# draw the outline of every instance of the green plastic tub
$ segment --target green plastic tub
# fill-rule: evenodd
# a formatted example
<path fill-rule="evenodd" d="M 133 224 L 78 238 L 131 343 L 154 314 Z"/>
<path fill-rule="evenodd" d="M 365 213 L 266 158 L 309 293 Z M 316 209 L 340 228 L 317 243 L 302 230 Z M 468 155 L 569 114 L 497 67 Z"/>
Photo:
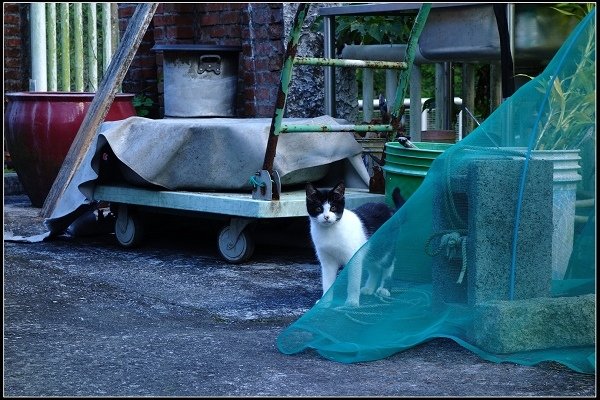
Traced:
<path fill-rule="evenodd" d="M 385 185 L 386 203 L 393 205 L 391 194 L 396 186 L 398 187 L 403 198 L 406 200 L 416 191 L 424 179 L 434 159 L 436 158 L 453 144 L 448 143 L 412 142 L 417 148 L 407 148 L 396 142 L 388 142 L 385 146 L 385 164 L 383 168 L 385 179 Z"/>

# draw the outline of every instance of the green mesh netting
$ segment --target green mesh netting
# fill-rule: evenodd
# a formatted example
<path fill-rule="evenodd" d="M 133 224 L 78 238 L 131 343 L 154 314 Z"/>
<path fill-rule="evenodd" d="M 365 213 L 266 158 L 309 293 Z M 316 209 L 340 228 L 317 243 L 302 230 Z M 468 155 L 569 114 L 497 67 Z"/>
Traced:
<path fill-rule="evenodd" d="M 545 361 L 559 362 L 578 372 L 595 373 L 595 106 L 595 8 L 573 31 L 543 73 L 520 88 L 472 133 L 436 158 L 422 184 L 406 203 L 361 249 L 344 268 L 333 286 L 315 306 L 280 334 L 277 341 L 279 351 L 288 354 L 313 349 L 326 358 L 347 363 L 380 359 L 437 337 L 450 338 L 487 360 L 532 365 Z M 386 286 L 390 292 L 361 293 L 359 305 L 348 305 L 347 300 L 355 295 L 354 282 L 376 277 L 376 271 L 392 262 L 394 267 L 393 276 Z"/>

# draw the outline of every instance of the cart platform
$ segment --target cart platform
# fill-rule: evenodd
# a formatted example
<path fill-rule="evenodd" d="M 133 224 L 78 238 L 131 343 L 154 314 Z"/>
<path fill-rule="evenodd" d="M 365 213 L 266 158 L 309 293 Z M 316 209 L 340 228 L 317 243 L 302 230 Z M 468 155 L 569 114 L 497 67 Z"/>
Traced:
<path fill-rule="evenodd" d="M 133 247 L 141 243 L 143 236 L 143 218 L 137 209 L 150 208 L 168 213 L 174 210 L 187 213 L 207 214 L 229 220 L 229 224 L 220 231 L 218 241 L 219 250 L 224 259 L 232 263 L 241 263 L 248 260 L 254 252 L 254 241 L 246 227 L 259 219 L 307 217 L 305 190 L 283 191 L 279 201 L 254 200 L 251 193 L 174 191 L 149 189 L 119 184 L 121 185 L 96 185 L 93 194 L 93 200 L 108 202 L 118 209 L 115 233 L 120 244 L 126 247 Z M 368 202 L 385 202 L 385 195 L 370 193 L 366 188 L 346 188 L 346 205 L 350 210 Z"/>
<path fill-rule="evenodd" d="M 254 218 L 275 218 L 308 216 L 306 209 L 305 196 L 305 190 L 283 192 L 279 201 L 268 201 L 253 199 L 251 193 L 211 192 L 169 191 L 147 189 L 121 185 L 98 185 L 94 192 L 94 200 L 134 205 L 172 209 L 215 214 L 226 216 Z M 355 208 L 367 202 L 384 202 L 386 195 L 370 193 L 368 189 L 356 188 L 346 188 L 346 207 Z"/>

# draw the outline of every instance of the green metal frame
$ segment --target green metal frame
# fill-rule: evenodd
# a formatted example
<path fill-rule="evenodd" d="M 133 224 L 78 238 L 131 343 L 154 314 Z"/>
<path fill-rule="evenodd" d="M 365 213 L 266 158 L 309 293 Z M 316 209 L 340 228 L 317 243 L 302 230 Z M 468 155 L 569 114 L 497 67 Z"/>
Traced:
<path fill-rule="evenodd" d="M 431 3 L 424 3 L 419 10 L 410 34 L 404 62 L 395 62 L 331 59 L 304 57 L 296 57 L 297 48 L 303 23 L 308 12 L 310 3 L 300 3 L 296 13 L 293 25 L 288 42 L 282 70 L 276 106 L 270 129 L 263 166 L 263 171 L 273 178 L 273 163 L 275 158 L 278 135 L 284 133 L 307 132 L 337 132 L 341 131 L 354 132 L 389 132 L 388 138 L 395 133 L 400 133 L 400 117 L 404 109 L 403 101 L 408 85 L 410 73 L 415 56 L 417 43 L 426 21 L 431 7 Z M 389 124 L 373 125 L 300 125 L 289 124 L 282 125 L 283 116 L 294 64 L 321 66 L 375 68 L 400 70 L 400 80 L 390 114 L 392 119 Z M 257 182 L 254 176 L 255 192 L 262 189 L 266 186 L 272 187 L 272 200 L 279 200 L 279 186 L 273 182 Z"/>

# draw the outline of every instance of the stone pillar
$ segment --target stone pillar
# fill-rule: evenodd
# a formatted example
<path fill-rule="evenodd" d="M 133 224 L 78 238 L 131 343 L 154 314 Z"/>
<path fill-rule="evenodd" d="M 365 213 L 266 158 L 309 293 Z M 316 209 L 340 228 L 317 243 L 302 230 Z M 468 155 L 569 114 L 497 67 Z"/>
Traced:
<path fill-rule="evenodd" d="M 439 233 L 441 237 L 432 243 L 444 243 L 443 238 L 454 230 L 457 235 L 454 248 L 440 248 L 434 258 L 432 279 L 434 304 L 438 306 L 448 303 L 465 303 L 471 306 L 493 300 L 509 300 L 510 276 L 513 237 L 518 189 L 523 168 L 523 160 L 501 160 L 487 159 L 467 162 L 459 167 L 450 180 L 451 188 L 439 184 L 434 195 L 434 214 L 433 222 L 434 234 Z M 519 235 L 516 253 L 516 274 L 514 292 L 514 299 L 525 299 L 550 295 L 551 284 L 552 246 L 552 162 L 531 159 L 529 166 L 519 224 Z M 466 243 L 466 255 L 462 252 L 462 240 Z M 457 224 L 457 216 L 463 223 Z"/>
<path fill-rule="evenodd" d="M 316 66 L 295 65 L 286 103 L 286 117 L 310 118 L 324 115 L 324 81 L 323 77 L 324 67 Z M 336 104 L 337 114 L 333 117 L 346 119 L 353 124 L 358 117 L 358 90 L 354 68 L 336 68 Z M 299 43 L 297 56 L 314 57 L 323 57 L 323 32 L 316 27 L 315 21 L 318 16 L 318 8 L 323 7 L 339 6 L 343 3 L 312 3 L 304 23 Z M 283 8 L 284 20 L 285 44 L 289 35 L 297 8 L 297 3 L 284 3 Z"/>

